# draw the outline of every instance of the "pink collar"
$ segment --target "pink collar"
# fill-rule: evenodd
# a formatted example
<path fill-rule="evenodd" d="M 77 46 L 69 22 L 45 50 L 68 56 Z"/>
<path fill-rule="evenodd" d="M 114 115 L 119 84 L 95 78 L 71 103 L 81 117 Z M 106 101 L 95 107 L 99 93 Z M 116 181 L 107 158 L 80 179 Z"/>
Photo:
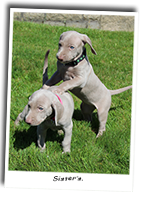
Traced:
<path fill-rule="evenodd" d="M 63 103 L 60 97 L 56 94 L 55 94 L 58 98 L 61 104 L 63 105 Z"/>

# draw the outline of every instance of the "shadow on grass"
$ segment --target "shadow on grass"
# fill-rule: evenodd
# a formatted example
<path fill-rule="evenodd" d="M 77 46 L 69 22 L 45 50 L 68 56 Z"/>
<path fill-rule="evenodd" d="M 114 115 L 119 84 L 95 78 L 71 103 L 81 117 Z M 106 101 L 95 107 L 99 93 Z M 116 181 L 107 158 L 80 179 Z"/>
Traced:
<path fill-rule="evenodd" d="M 92 115 L 92 122 L 89 122 L 91 126 L 92 131 L 96 133 L 97 135 L 99 127 L 99 123 L 97 115 L 98 114 L 94 112 Z M 81 110 L 77 109 L 75 111 L 74 109 L 73 119 L 77 120 L 78 121 L 85 121 L 82 114 Z"/>
<path fill-rule="evenodd" d="M 92 122 L 90 122 L 92 131 L 96 133 L 97 135 L 99 128 L 99 124 L 97 112 L 93 112 L 92 115 Z M 74 109 L 73 119 L 77 120 L 78 121 L 84 121 L 84 120 L 81 110 L 77 109 L 75 111 Z M 109 113 L 112 111 L 117 109 L 117 107 L 113 107 L 112 106 L 109 110 Z M 118 107 L 122 107 L 123 106 L 118 106 Z"/>
<path fill-rule="evenodd" d="M 27 130 L 22 130 L 24 131 L 16 130 L 14 136 L 15 140 L 14 143 L 14 147 L 16 150 L 23 149 L 24 149 L 30 146 L 33 142 L 37 145 L 37 127 L 31 127 Z M 49 129 L 48 129 L 47 133 L 46 140 L 45 142 L 50 141 L 54 141 L 52 142 L 56 141 L 60 143 L 62 142 L 63 136 L 64 135 L 60 135 L 56 132 L 58 131 L 53 131 Z"/>
<path fill-rule="evenodd" d="M 37 127 L 31 127 L 27 130 L 22 130 L 24 131 L 17 130 L 15 131 L 14 138 L 15 139 L 14 144 L 14 148 L 18 150 L 20 149 L 24 149 L 30 146 L 33 142 L 37 145 Z M 60 135 L 56 132 L 58 131 L 53 131 L 50 129 L 49 128 L 47 132 L 46 141 L 44 142 L 51 141 L 53 142 L 56 141 L 60 143 L 62 142 L 64 135 Z M 99 125 L 98 117 L 97 116 L 97 112 L 95 112 L 92 114 L 92 118 L 91 127 L 92 131 L 96 134 L 98 133 Z M 77 109 L 75 111 L 74 109 L 73 119 L 77 120 L 78 121 L 84 121 L 81 111 L 82 110 Z M 109 112 L 113 110 L 116 110 L 116 107 L 112 107 L 114 108 L 110 108 Z"/>
<path fill-rule="evenodd" d="M 37 127 L 31 127 L 27 130 L 22 130 L 24 131 L 18 130 L 16 130 L 14 136 L 15 141 L 14 142 L 14 147 L 16 150 L 23 149 L 27 148 L 29 146 L 34 142 L 36 142 L 37 138 L 36 131 Z"/>

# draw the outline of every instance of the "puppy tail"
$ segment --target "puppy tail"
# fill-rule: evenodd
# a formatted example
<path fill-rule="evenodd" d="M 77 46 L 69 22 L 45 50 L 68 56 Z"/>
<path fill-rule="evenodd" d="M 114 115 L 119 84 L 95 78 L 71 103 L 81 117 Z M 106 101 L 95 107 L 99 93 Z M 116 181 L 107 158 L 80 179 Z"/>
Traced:
<path fill-rule="evenodd" d="M 50 50 L 48 50 L 45 55 L 45 58 L 43 70 L 43 86 L 44 84 L 48 79 L 47 71 L 48 65 L 48 57 Z"/>
<path fill-rule="evenodd" d="M 115 95 L 123 92 L 127 90 L 132 88 L 132 84 L 131 86 L 129 86 L 115 90 L 110 90 L 111 95 Z"/>

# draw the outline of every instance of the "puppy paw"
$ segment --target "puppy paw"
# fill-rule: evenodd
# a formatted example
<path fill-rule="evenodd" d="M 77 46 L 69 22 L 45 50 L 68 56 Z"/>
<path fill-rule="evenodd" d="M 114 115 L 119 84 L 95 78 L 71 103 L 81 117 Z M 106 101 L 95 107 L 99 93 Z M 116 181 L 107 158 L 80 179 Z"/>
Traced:
<path fill-rule="evenodd" d="M 46 144 L 45 143 L 41 145 L 39 140 L 38 139 L 37 144 L 39 148 L 40 152 L 44 152 L 44 151 L 46 148 Z"/>
<path fill-rule="evenodd" d="M 64 92 L 64 91 L 58 88 L 55 89 L 51 91 L 53 92 L 53 93 L 62 95 Z"/>
<path fill-rule="evenodd" d="M 58 130 L 58 135 L 63 135 L 64 134 L 63 130 Z"/>
<path fill-rule="evenodd" d="M 103 135 L 103 131 L 99 131 L 96 137 L 97 138 L 101 137 Z"/>
<path fill-rule="evenodd" d="M 62 154 L 69 154 L 70 153 L 70 149 L 69 151 L 63 151 Z"/>
<path fill-rule="evenodd" d="M 47 89 L 51 87 L 44 84 L 41 89 Z"/>
<path fill-rule="evenodd" d="M 40 149 L 40 153 L 46 152 L 45 151 L 46 149 L 45 148 L 43 149 L 44 148 Z"/>
<path fill-rule="evenodd" d="M 20 117 L 21 115 L 21 113 L 20 113 L 14 123 L 14 127 L 15 129 L 18 125 L 19 127 L 20 121 L 24 120 Z"/>
<path fill-rule="evenodd" d="M 19 125 L 19 120 L 16 119 L 14 123 L 14 127 L 20 126 Z"/>
<path fill-rule="evenodd" d="M 63 150 L 62 154 L 66 154 L 70 153 L 70 149 L 68 148 L 63 148 Z"/>
<path fill-rule="evenodd" d="M 45 152 L 46 148 L 46 147 L 45 143 L 44 146 L 40 148 L 40 152 L 42 153 Z"/>

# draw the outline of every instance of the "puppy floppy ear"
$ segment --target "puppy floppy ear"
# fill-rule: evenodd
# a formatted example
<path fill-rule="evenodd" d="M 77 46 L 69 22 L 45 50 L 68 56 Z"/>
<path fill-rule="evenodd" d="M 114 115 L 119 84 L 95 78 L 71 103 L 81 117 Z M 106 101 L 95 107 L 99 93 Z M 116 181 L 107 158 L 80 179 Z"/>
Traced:
<path fill-rule="evenodd" d="M 82 33 L 81 38 L 85 45 L 87 43 L 91 48 L 92 53 L 96 55 L 97 55 L 97 54 L 93 47 L 92 46 L 91 40 L 90 39 L 87 35 L 83 34 Z"/>
<path fill-rule="evenodd" d="M 55 121 L 56 127 L 58 124 L 58 122 L 63 115 L 64 108 L 62 104 L 59 102 L 53 102 L 52 105 L 51 105 L 55 112 Z"/>

